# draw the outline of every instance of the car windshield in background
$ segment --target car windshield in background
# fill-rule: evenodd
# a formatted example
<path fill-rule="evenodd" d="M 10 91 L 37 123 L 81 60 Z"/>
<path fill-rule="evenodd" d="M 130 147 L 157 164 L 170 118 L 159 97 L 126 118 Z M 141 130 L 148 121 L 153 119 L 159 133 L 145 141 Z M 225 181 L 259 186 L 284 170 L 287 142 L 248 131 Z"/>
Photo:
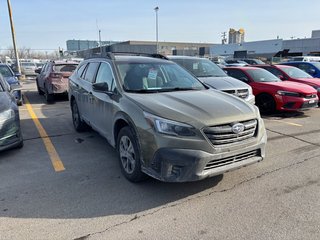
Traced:
<path fill-rule="evenodd" d="M 282 67 L 281 70 L 283 71 L 291 77 L 296 78 L 313 78 L 312 76 L 302 70 L 299 69 L 294 67 Z"/>
<path fill-rule="evenodd" d="M 4 66 L 0 66 L 0 73 L 1 73 L 3 77 L 12 77 L 13 75 L 9 68 L 7 66 L 3 65 Z"/>
<path fill-rule="evenodd" d="M 277 82 L 282 81 L 279 79 L 274 75 L 266 70 L 262 69 L 247 69 L 246 71 L 251 77 L 255 82 Z"/>
<path fill-rule="evenodd" d="M 54 65 L 54 67 L 53 68 L 55 72 L 72 72 L 76 69 L 77 65 L 75 64 L 59 64 L 58 65 Z"/>
<path fill-rule="evenodd" d="M 206 89 L 199 81 L 189 73 L 181 67 L 175 64 L 161 63 L 118 63 L 117 67 L 119 71 L 122 83 L 124 87 L 125 91 L 146 93 L 171 91 L 192 90 L 201 90 Z"/>
<path fill-rule="evenodd" d="M 221 68 L 207 59 L 174 59 L 173 61 L 178 63 L 192 73 L 197 77 L 226 77 L 227 75 Z"/>

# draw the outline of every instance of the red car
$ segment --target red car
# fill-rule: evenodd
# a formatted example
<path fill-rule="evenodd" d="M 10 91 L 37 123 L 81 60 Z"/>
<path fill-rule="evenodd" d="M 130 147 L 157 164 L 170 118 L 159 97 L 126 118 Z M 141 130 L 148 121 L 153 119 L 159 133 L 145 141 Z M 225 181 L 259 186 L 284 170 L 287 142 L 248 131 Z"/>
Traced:
<path fill-rule="evenodd" d="M 275 75 L 279 78 L 284 81 L 292 81 L 306 84 L 311 86 L 315 89 L 316 89 L 319 100 L 320 98 L 320 78 L 314 78 L 310 75 L 304 71 L 298 68 L 292 66 L 282 65 L 255 65 L 255 67 L 259 67 L 265 69 Z"/>
<path fill-rule="evenodd" d="M 78 64 L 77 62 L 63 61 L 48 61 L 42 68 L 34 71 L 39 74 L 36 79 L 37 90 L 40 95 L 44 95 L 47 102 L 50 103 L 54 101 L 54 96 L 58 94 L 67 94 L 68 88 L 68 79 L 76 68 Z"/>
<path fill-rule="evenodd" d="M 224 69 L 229 76 L 236 78 L 250 85 L 256 98 L 256 104 L 259 108 L 261 112 L 266 114 L 271 113 L 277 110 L 280 111 L 290 111 L 301 110 L 316 107 L 318 103 L 317 91 L 313 88 L 305 84 L 298 83 L 287 81 L 282 81 L 274 75 L 264 69 L 255 67 L 228 67 Z"/>

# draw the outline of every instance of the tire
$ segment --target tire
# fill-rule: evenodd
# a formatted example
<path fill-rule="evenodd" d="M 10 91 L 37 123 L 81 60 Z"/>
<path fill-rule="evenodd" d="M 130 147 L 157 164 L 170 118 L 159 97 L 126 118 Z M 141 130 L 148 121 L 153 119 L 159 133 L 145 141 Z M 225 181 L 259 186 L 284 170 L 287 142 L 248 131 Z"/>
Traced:
<path fill-rule="evenodd" d="M 82 132 L 88 129 L 88 125 L 81 119 L 81 116 L 79 112 L 77 104 L 75 100 L 72 100 L 71 105 L 72 115 L 72 119 L 74 127 L 77 132 Z"/>
<path fill-rule="evenodd" d="M 36 81 L 37 90 L 39 95 L 44 95 L 44 92 L 40 89 L 37 78 Z"/>
<path fill-rule="evenodd" d="M 15 147 L 18 149 L 19 149 L 23 148 L 24 144 L 24 142 L 22 141 Z"/>
<path fill-rule="evenodd" d="M 17 105 L 20 106 L 24 105 L 23 104 L 23 103 L 22 99 L 21 99 L 17 101 Z"/>
<path fill-rule="evenodd" d="M 49 94 L 47 88 L 45 84 L 44 89 L 45 87 L 44 95 L 47 103 L 53 103 L 54 99 L 54 95 L 53 94 Z"/>
<path fill-rule="evenodd" d="M 137 139 L 134 134 L 130 127 L 126 126 L 121 129 L 118 135 L 117 142 L 117 149 L 120 165 L 121 170 L 123 174 L 129 181 L 134 182 L 139 182 L 145 180 L 146 176 L 141 170 L 140 152 L 137 143 Z"/>
<path fill-rule="evenodd" d="M 276 103 L 274 99 L 271 95 L 267 94 L 260 94 L 262 95 L 258 95 L 256 99 L 256 104 L 260 110 L 261 113 L 264 114 L 270 114 L 275 112 L 276 110 Z"/>

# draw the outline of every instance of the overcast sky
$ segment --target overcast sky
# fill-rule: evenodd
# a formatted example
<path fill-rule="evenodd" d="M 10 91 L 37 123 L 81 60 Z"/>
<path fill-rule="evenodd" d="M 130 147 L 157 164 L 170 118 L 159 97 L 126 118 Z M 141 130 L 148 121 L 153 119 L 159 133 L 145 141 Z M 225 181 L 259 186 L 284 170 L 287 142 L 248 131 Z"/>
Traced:
<path fill-rule="evenodd" d="M 245 41 L 251 41 L 278 38 L 288 39 L 293 36 L 297 38 L 311 37 L 311 30 L 320 29 L 320 0 L 200 0 L 196 1 L 190 0 L 88 0 L 11 0 L 18 47 L 26 47 L 34 49 L 58 49 L 58 47 L 66 48 L 66 40 L 72 39 L 93 40 L 98 40 L 98 28 L 101 29 L 102 40 L 155 40 L 155 7 L 159 5 L 159 41 L 200 42 L 221 43 L 221 32 L 228 32 L 229 28 L 245 28 Z M 10 27 L 6 0 L 0 0 L 0 50 L 12 46 Z"/>

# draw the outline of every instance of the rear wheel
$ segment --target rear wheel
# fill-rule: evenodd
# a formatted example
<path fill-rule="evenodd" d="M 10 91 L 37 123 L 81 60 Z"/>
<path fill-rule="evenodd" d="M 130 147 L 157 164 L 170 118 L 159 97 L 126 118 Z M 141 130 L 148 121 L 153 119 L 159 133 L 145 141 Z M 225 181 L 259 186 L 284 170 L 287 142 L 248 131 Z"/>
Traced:
<path fill-rule="evenodd" d="M 117 141 L 117 150 L 120 162 L 121 171 L 126 178 L 130 181 L 135 182 L 139 182 L 146 179 L 146 175 L 141 171 L 141 166 L 140 155 L 138 147 L 136 138 L 130 127 L 126 126 L 121 129 L 118 136 Z"/>
<path fill-rule="evenodd" d="M 275 112 L 276 110 L 276 103 L 274 99 L 271 95 L 267 94 L 262 94 L 258 96 L 257 96 L 256 100 L 256 104 L 259 108 L 261 113 L 264 114 L 270 114 Z"/>
<path fill-rule="evenodd" d="M 54 100 L 54 95 L 49 93 L 46 84 L 44 87 L 44 95 L 47 103 L 52 103 Z"/>
<path fill-rule="evenodd" d="M 71 106 L 72 114 L 72 118 L 74 127 L 76 131 L 81 132 L 85 131 L 88 127 L 88 126 L 81 118 L 76 101 L 74 100 L 72 100 Z"/>
<path fill-rule="evenodd" d="M 37 89 L 39 95 L 44 95 L 44 92 L 40 89 L 38 81 L 38 79 L 36 79 L 36 83 Z"/>

